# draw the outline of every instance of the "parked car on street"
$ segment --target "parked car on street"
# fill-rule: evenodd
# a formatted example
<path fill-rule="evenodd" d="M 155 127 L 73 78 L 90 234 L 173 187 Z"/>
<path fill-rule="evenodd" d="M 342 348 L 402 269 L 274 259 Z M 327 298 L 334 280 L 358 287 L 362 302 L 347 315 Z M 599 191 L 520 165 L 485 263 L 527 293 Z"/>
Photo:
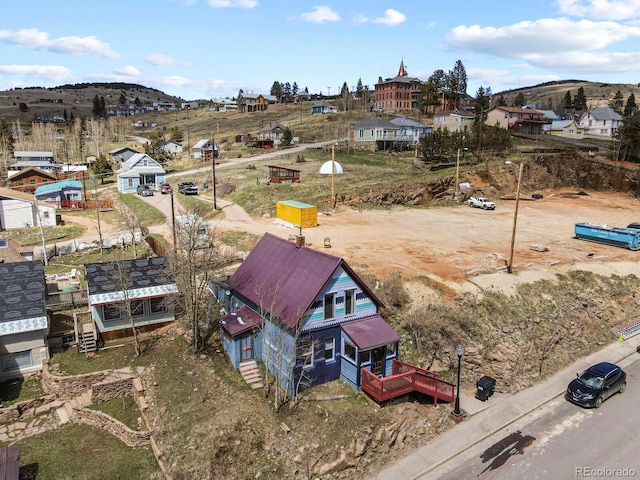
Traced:
<path fill-rule="evenodd" d="M 197 195 L 198 193 L 198 188 L 194 182 L 183 182 L 179 184 L 178 188 L 178 192 L 185 195 Z"/>
<path fill-rule="evenodd" d="M 161 194 L 169 194 L 172 192 L 172 188 L 170 184 L 166 182 L 165 182 L 160 185 L 160 190 Z"/>
<path fill-rule="evenodd" d="M 143 196 L 153 196 L 153 191 L 149 186 L 149 185 L 142 184 L 137 187 L 137 194 Z"/>
<path fill-rule="evenodd" d="M 618 365 L 607 362 L 602 362 L 590 367 L 580 374 L 569 384 L 565 396 L 566 399 L 581 406 L 599 408 L 605 400 L 616 393 L 623 393 L 626 387 L 626 374 Z"/>

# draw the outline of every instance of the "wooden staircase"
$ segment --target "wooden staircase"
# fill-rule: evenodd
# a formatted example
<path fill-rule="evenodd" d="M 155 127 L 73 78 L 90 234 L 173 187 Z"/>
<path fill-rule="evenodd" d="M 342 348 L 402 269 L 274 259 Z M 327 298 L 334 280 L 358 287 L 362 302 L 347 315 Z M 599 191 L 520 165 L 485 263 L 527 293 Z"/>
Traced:
<path fill-rule="evenodd" d="M 97 334 L 94 322 L 90 316 L 84 315 L 78 315 L 74 312 L 74 318 L 76 337 L 77 347 L 79 353 L 85 353 L 97 351 Z"/>
<path fill-rule="evenodd" d="M 239 368 L 240 372 L 244 379 L 247 384 L 253 389 L 263 388 L 262 378 L 257 364 L 255 360 L 251 360 L 240 363 Z"/>

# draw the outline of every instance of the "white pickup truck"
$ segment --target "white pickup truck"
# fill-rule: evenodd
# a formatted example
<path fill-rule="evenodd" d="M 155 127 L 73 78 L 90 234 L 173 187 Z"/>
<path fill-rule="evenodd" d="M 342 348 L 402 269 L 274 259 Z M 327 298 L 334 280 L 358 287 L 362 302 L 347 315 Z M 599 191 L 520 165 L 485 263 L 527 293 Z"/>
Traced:
<path fill-rule="evenodd" d="M 487 198 L 483 197 L 470 197 L 468 200 L 468 204 L 470 207 L 481 208 L 485 210 L 493 210 L 496 208 L 496 204 Z"/>

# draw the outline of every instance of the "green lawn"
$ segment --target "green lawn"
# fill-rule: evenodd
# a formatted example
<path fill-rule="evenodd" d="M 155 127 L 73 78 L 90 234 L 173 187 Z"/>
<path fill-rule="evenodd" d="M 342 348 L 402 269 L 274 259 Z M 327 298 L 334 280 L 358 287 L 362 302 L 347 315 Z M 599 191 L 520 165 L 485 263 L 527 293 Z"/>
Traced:
<path fill-rule="evenodd" d="M 100 429 L 82 424 L 69 424 L 42 434 L 26 438 L 20 441 L 20 462 L 22 475 L 29 471 L 33 472 L 38 480 L 65 480 L 69 479 L 96 480 L 113 480 L 118 479 L 137 480 L 158 478 L 158 466 L 150 446 L 131 448 L 112 435 Z"/>

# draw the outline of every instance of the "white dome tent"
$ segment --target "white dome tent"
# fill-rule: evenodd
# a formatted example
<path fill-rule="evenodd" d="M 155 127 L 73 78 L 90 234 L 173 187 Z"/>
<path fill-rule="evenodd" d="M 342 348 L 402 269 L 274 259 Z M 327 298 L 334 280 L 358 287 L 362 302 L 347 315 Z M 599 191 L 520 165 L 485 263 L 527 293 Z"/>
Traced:
<path fill-rule="evenodd" d="M 320 174 L 332 174 L 332 163 L 333 165 L 333 174 L 343 174 L 344 172 L 342 167 L 338 162 L 334 161 L 328 161 L 323 164 L 322 165 L 319 171 Z"/>

